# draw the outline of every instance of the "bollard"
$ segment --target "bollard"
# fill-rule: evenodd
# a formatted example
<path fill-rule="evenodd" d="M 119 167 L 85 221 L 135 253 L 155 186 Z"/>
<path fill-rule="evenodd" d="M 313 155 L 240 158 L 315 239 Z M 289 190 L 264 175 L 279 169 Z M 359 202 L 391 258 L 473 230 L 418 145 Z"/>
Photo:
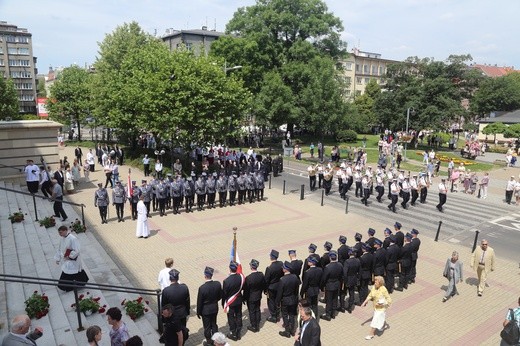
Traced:
<path fill-rule="evenodd" d="M 345 213 L 348 214 L 349 198 L 349 196 L 348 195 L 344 196 L 346 197 L 346 206 Z"/>
<path fill-rule="evenodd" d="M 271 177 L 272 177 L 271 173 L 269 173 L 269 189 L 271 189 Z"/>
<path fill-rule="evenodd" d="M 442 221 L 439 221 L 439 223 L 435 238 L 435 241 L 438 241 L 440 231 L 442 223 Z"/>
<path fill-rule="evenodd" d="M 451 191 L 453 194 L 454 191 L 454 187 L 453 189 L 454 185 L 454 181 L 452 179 L 451 182 Z"/>
<path fill-rule="evenodd" d="M 33 199 L 34 208 L 35 216 L 35 221 L 39 221 L 38 218 L 38 216 L 36 204 L 36 198 L 34 194 L 32 195 Z"/>
<path fill-rule="evenodd" d="M 83 226 L 86 226 L 85 223 L 84 209 L 85 205 L 82 204 L 81 207 L 82 218 L 82 222 Z"/>
<path fill-rule="evenodd" d="M 285 195 L 286 187 L 286 182 L 284 179 L 283 184 L 283 195 Z"/>
<path fill-rule="evenodd" d="M 478 238 L 480 231 L 478 230 L 476 230 L 474 242 L 472 249 L 472 254 L 475 251 L 478 239 Z"/>
<path fill-rule="evenodd" d="M 302 184 L 301 187 L 300 200 L 304 200 L 304 186 L 306 185 Z"/>
<path fill-rule="evenodd" d="M 76 282 L 77 281 L 73 280 L 74 287 L 73 288 L 75 301 L 77 320 L 78 318 L 78 326 L 77 331 L 83 331 L 84 329 L 83 325 L 82 324 L 81 311 L 79 308 L 80 304 L 79 306 L 78 287 L 76 286 Z"/>
<path fill-rule="evenodd" d="M 322 190 L 321 202 L 321 206 L 325 205 L 324 204 L 324 190 Z"/>

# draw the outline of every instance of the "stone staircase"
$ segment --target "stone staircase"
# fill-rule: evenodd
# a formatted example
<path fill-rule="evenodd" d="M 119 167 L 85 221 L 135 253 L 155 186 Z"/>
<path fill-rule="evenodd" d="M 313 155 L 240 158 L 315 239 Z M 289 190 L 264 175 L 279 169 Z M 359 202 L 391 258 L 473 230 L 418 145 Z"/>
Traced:
<path fill-rule="evenodd" d="M 6 274 L 58 279 L 61 273 L 60 266 L 56 265 L 53 258 L 60 241 L 57 228 L 63 224 L 69 226 L 78 216 L 77 212 L 69 205 L 64 204 L 64 208 L 68 216 L 68 220 L 62 223 L 58 218 L 56 226 L 47 229 L 35 221 L 33 201 L 32 197 L 0 189 L 0 244 L 1 248 L 0 265 L 0 272 Z M 24 301 L 36 291 L 45 293 L 49 297 L 50 309 L 49 314 L 40 319 L 31 321 L 33 326 L 41 326 L 45 333 L 38 341 L 38 345 L 59 345 L 70 346 L 88 344 L 84 331 L 77 332 L 78 325 L 76 313 L 71 306 L 74 302 L 73 292 L 65 293 L 53 286 L 37 284 L 25 284 L 0 281 L 0 340 L 8 333 L 10 321 L 17 314 L 25 313 Z M 90 279 L 89 283 L 94 283 L 132 287 L 130 283 L 94 236 L 88 231 L 77 235 L 80 242 L 84 268 Z M 154 310 L 150 309 L 144 316 L 134 321 L 124 314 L 122 319 L 127 325 L 131 335 L 139 335 L 147 346 L 158 344 L 157 319 Z M 81 289 L 80 293 L 101 298 L 100 304 L 109 307 L 116 306 L 122 309 L 121 302 L 125 299 L 135 299 L 139 295 L 133 294 L 93 289 Z M 82 322 L 85 329 L 92 325 L 98 325 L 102 328 L 104 335 L 101 345 L 110 345 L 108 334 L 110 327 L 107 322 L 105 314 L 95 313 L 89 316 L 82 315 Z M 53 215 L 52 202 L 36 198 L 36 207 L 39 219 Z M 8 215 L 19 210 L 25 214 L 25 221 L 11 224 Z M 6 182 L 0 181 L 0 186 L 16 190 L 26 191 L 25 187 Z M 155 301 L 154 296 L 143 296 L 145 300 Z M 154 303 L 150 305 L 156 310 Z"/>

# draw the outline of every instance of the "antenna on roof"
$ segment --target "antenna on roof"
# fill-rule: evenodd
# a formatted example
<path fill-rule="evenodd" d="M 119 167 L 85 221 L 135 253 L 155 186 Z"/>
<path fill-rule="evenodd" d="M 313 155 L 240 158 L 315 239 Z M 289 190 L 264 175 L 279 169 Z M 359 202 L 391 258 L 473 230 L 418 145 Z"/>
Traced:
<path fill-rule="evenodd" d="M 214 31 L 216 31 L 216 18 L 214 18 Z"/>

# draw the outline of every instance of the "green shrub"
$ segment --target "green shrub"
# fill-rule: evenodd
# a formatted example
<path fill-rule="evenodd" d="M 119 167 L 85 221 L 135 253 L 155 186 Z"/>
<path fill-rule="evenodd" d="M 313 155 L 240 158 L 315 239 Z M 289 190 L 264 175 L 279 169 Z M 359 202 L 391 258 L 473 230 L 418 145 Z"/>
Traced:
<path fill-rule="evenodd" d="M 351 130 L 342 130 L 341 132 L 340 130 L 336 136 L 337 141 L 340 142 L 356 142 L 357 140 L 357 134 L 355 131 Z"/>

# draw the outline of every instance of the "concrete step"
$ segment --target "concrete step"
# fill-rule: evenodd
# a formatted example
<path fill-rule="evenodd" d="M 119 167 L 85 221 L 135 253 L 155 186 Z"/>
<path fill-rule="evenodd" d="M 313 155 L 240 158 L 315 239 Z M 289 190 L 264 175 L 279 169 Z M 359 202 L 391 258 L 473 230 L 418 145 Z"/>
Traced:
<path fill-rule="evenodd" d="M 58 279 L 61 273 L 60 266 L 56 265 L 53 258 L 59 246 L 60 239 L 56 231 L 62 223 L 68 226 L 79 216 L 72 206 L 64 205 L 68 218 L 64 223 L 57 219 L 56 226 L 47 229 L 39 225 L 34 212 L 33 197 L 0 190 L 0 215 L 2 255 L 0 259 L 4 273 L 15 275 L 33 276 Z M 50 311 L 48 315 L 38 320 L 33 321 L 33 325 L 43 327 L 44 335 L 37 343 L 44 345 L 73 345 L 86 344 L 85 331 L 77 331 L 78 323 L 75 310 L 71 306 L 74 302 L 73 292 L 63 292 L 52 286 L 29 284 L 7 283 L 2 282 L 0 286 L 0 311 L 5 311 L 0 317 L 0 323 L 4 323 L 4 328 L 0 332 L 0 337 L 7 332 L 10 319 L 16 315 L 24 312 L 25 307 L 24 302 L 34 291 L 43 292 L 49 297 Z M 80 242 L 84 268 L 90 279 L 89 283 L 99 283 L 117 286 L 132 286 L 93 235 L 89 231 L 77 235 Z M 155 313 L 151 309 L 141 318 L 133 322 L 126 315 L 122 318 L 128 326 L 131 335 L 140 335 L 146 344 L 156 344 L 159 336 L 156 330 L 157 322 Z M 133 294 L 87 289 L 81 289 L 79 293 L 89 292 L 91 296 L 100 297 L 100 305 L 116 306 L 122 309 L 121 301 L 125 299 L 136 299 L 138 295 Z M 106 315 L 96 313 L 87 317 L 81 315 L 84 329 L 91 325 L 97 324 L 108 334 L 109 326 L 106 320 Z M 54 214 L 52 204 L 46 200 L 36 199 L 36 206 L 39 220 Z M 24 222 L 11 224 L 7 215 L 20 209 L 26 214 Z M 25 187 L 2 182 L 0 186 L 22 191 L 26 191 Z M 144 300 L 150 300 L 154 297 L 144 296 Z"/>

